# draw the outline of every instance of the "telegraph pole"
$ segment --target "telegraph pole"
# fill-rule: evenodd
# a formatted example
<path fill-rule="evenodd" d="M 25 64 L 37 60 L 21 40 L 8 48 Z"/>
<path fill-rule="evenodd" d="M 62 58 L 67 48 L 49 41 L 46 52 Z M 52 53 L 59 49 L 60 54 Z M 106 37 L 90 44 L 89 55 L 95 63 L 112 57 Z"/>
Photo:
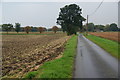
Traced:
<path fill-rule="evenodd" d="M 87 14 L 87 18 L 86 31 L 86 35 L 88 35 L 88 21 L 89 16 L 91 16 L 91 15 L 95 14 L 102 4 L 104 0 L 102 0 L 102 1 L 98 6 L 93 13 L 89 14 L 90 15 L 88 16 Z M 120 1 L 119 0 L 119 2 L 120 2 Z"/>
<path fill-rule="evenodd" d="M 88 35 L 88 16 L 87 14 L 87 19 L 86 30 L 86 35 Z"/>

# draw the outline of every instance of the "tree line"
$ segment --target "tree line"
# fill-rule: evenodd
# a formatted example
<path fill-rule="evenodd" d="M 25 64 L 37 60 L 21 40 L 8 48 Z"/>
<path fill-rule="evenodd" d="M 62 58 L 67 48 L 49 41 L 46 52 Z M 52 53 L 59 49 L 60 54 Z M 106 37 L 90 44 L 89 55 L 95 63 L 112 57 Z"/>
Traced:
<path fill-rule="evenodd" d="M 88 25 L 83 25 L 83 21 L 87 21 L 86 20 L 82 15 L 82 7 L 81 9 L 78 5 L 74 4 L 69 4 L 71 5 L 65 5 L 64 7 L 60 8 L 59 17 L 57 19 L 56 23 L 62 27 L 60 28 L 59 28 L 56 26 L 51 27 L 53 28 L 47 29 L 44 27 L 38 27 L 40 28 L 36 27 L 28 26 L 24 27 L 20 27 L 20 24 L 19 23 L 15 23 L 14 29 L 12 24 L 4 24 L 2 25 L 2 29 L 3 31 L 7 31 L 7 32 L 13 29 L 18 33 L 19 32 L 21 31 L 19 30 L 26 31 L 27 35 L 30 31 L 39 31 L 41 33 L 47 30 L 50 31 L 48 30 L 54 31 L 55 34 L 57 31 L 58 30 L 68 33 L 66 34 L 69 35 L 75 34 L 79 31 L 83 32 L 86 31 L 94 32 L 101 31 L 120 31 L 120 30 L 117 26 L 117 24 L 113 23 L 109 25 L 109 24 L 105 26 L 103 25 L 95 25 L 92 23 L 86 24 Z"/>
<path fill-rule="evenodd" d="M 27 32 L 25 33 L 29 34 L 29 32 L 40 32 L 41 33 L 47 31 L 53 31 L 55 33 L 58 31 L 62 31 L 61 28 L 56 27 L 58 26 L 53 26 L 52 28 L 48 28 L 48 29 L 44 27 L 35 27 L 31 26 L 21 27 L 21 24 L 19 23 L 15 23 L 15 25 L 8 23 L 10 24 L 2 24 L 1 27 L 1 31 L 6 31 L 8 35 L 8 32 L 12 31 L 16 31 L 17 33 L 22 32 Z"/>
<path fill-rule="evenodd" d="M 105 25 L 94 25 L 94 23 L 88 23 L 87 27 L 86 25 L 84 25 L 84 29 L 86 26 L 88 29 L 89 32 L 102 32 L 105 31 L 103 32 L 114 31 L 120 31 L 120 28 L 118 28 L 116 23 L 113 23 Z"/>

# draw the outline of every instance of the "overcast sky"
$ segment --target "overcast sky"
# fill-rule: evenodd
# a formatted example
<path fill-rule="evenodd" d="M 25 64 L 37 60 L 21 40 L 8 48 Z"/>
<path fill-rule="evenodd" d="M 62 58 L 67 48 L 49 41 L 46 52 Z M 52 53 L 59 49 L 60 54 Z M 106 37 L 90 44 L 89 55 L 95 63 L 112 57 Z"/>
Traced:
<path fill-rule="evenodd" d="M 118 2 L 115 0 L 117 2 L 108 2 L 104 0 L 103 4 L 101 6 L 97 11 L 97 12 L 91 15 L 90 14 L 93 13 L 98 6 L 100 4 L 101 0 L 98 2 L 92 1 L 94 2 L 86 2 L 88 1 L 81 2 L 77 1 L 79 2 L 70 1 L 72 2 L 58 2 L 53 0 L 54 2 L 37 2 L 33 0 L 31 0 L 27 2 L 15 2 L 14 0 L 10 0 L 13 2 L 9 2 L 6 0 L 3 1 L 5 2 L 2 2 L 2 23 L 11 23 L 13 24 L 17 22 L 21 23 L 22 26 L 28 26 L 26 25 L 34 26 L 38 26 L 51 27 L 55 25 L 56 25 L 56 20 L 59 14 L 60 8 L 65 6 L 66 5 L 72 4 L 74 3 L 78 5 L 82 8 L 82 14 L 85 19 L 87 15 L 90 15 L 89 18 L 89 22 L 93 22 L 95 24 L 109 24 L 114 23 L 118 24 Z M 0 15 L 1 17 L 1 13 Z M 85 21 L 84 23 L 86 23 Z"/>

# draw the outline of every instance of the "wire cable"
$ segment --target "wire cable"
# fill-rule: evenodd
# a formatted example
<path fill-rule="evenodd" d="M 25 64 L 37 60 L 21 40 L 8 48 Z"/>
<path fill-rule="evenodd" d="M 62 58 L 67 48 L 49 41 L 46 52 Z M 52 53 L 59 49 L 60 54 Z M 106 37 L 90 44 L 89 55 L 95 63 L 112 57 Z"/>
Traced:
<path fill-rule="evenodd" d="M 95 10 L 94 12 L 89 15 L 90 16 L 94 14 L 95 14 L 102 4 L 104 0 L 102 0 L 102 1 L 99 5 Z"/>

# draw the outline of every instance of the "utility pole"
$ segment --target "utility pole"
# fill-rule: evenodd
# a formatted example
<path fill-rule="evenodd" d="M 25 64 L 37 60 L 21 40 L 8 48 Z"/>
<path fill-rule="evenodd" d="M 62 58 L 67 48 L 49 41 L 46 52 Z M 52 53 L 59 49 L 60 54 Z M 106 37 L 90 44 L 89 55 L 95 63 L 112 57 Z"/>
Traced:
<path fill-rule="evenodd" d="M 88 16 L 87 14 L 87 19 L 86 30 L 86 35 L 88 35 Z"/>

